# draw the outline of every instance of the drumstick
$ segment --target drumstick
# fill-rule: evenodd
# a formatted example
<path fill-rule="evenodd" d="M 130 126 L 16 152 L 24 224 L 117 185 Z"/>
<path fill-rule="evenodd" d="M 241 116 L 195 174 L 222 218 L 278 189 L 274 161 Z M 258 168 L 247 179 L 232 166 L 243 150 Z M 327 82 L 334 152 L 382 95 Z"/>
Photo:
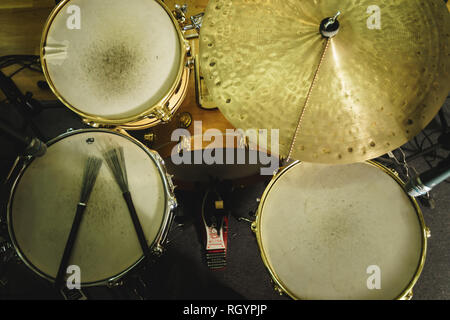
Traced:
<path fill-rule="evenodd" d="M 80 198 L 71 230 L 68 237 L 55 282 L 56 288 L 61 288 L 62 283 L 69 261 L 76 238 L 88 201 L 102 164 L 104 160 L 94 157 L 89 157 L 86 162 L 83 178 L 82 187 Z"/>
<path fill-rule="evenodd" d="M 149 248 L 147 244 L 146 238 L 141 225 L 134 206 L 129 188 L 127 175 L 124 154 L 122 147 L 114 147 L 104 152 L 103 151 L 103 155 L 109 168 L 110 168 L 115 180 L 119 186 L 129 210 L 130 215 L 138 238 L 141 247 L 146 258 L 150 258 L 150 252 Z"/>

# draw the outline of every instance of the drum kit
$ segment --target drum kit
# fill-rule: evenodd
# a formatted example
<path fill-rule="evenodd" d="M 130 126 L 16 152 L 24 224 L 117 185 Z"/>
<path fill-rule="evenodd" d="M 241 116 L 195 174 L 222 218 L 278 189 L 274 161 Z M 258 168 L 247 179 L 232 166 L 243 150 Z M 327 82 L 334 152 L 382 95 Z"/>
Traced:
<path fill-rule="evenodd" d="M 252 225 L 263 261 L 278 291 L 294 299 L 409 299 L 424 265 L 429 232 L 417 202 L 404 192 L 404 184 L 395 172 L 371 160 L 399 147 L 420 132 L 435 117 L 450 90 L 450 15 L 441 0 L 405 1 L 333 0 L 233 0 L 187 1 L 187 7 L 165 0 L 63 0 L 53 10 L 43 30 L 40 55 L 45 78 L 55 95 L 92 128 L 68 132 L 48 142 L 45 156 L 25 158 L 12 184 L 7 212 L 7 222 L 12 243 L 21 260 L 33 271 L 51 282 L 55 282 L 77 205 L 86 159 L 91 156 L 101 157 L 100 146 L 111 143 L 124 149 L 129 188 L 146 241 L 155 259 L 161 253 L 177 207 L 172 179 L 178 183 L 203 179 L 210 174 L 237 179 L 258 175 L 259 166 L 251 166 L 240 172 L 236 166 L 215 165 L 175 165 L 172 160 L 174 153 L 202 153 L 209 148 L 224 150 L 223 143 L 194 143 L 195 137 L 215 128 L 227 141 L 227 129 L 241 128 L 240 134 L 232 134 L 233 149 L 259 152 L 282 163 L 265 190 Z M 119 187 L 105 165 L 100 169 L 70 255 L 70 263 L 82 269 L 81 287 L 115 284 L 144 260 L 144 254 Z M 368 271 L 373 265 L 381 271 L 381 288 L 369 288 Z M 269 139 L 265 142 L 244 133 L 251 129 L 267 130 Z M 175 141 L 170 136 L 175 129 L 185 130 L 186 134 Z M 133 136 L 133 130 L 147 130 L 142 142 Z M 204 127 L 196 131 L 192 125 L 201 120 Z M 272 148 L 277 138 L 279 149 Z"/>

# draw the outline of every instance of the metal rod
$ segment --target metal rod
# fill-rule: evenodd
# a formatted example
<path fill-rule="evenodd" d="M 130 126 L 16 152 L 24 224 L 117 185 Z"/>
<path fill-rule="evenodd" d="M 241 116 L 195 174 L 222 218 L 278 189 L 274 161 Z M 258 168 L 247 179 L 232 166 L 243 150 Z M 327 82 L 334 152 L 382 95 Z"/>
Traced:
<path fill-rule="evenodd" d="M 329 25 L 334 24 L 336 20 L 339 16 L 341 13 L 342 12 L 338 11 L 335 16 L 329 19 L 327 23 L 326 23 L 324 27 L 326 28 L 324 29 L 327 29 Z"/>

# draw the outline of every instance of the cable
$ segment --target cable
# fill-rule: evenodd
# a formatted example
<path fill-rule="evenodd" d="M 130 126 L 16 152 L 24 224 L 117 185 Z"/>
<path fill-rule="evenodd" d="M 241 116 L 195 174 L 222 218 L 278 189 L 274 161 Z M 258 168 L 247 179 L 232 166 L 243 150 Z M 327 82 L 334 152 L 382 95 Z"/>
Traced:
<path fill-rule="evenodd" d="M 7 56 L 0 57 L 0 69 L 2 69 L 10 66 L 16 64 L 20 65 L 21 67 L 8 76 L 10 78 L 22 71 L 26 69 L 41 73 L 43 72 L 41 67 L 40 60 L 40 56 L 30 55 L 11 55 Z"/>

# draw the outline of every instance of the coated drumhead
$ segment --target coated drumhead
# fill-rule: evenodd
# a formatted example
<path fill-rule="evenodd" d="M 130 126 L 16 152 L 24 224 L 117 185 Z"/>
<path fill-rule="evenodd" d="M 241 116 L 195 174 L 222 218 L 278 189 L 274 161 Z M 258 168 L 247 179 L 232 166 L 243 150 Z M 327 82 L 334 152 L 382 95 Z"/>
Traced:
<path fill-rule="evenodd" d="M 48 73 L 49 79 L 60 97 L 67 103 L 81 113 L 110 120 L 124 119 L 144 113 L 167 95 L 176 81 L 181 62 L 181 48 L 178 33 L 169 14 L 157 1 L 151 0 L 70 0 L 59 10 L 50 23 L 47 34 L 44 34 L 44 52 L 43 57 Z"/>
<path fill-rule="evenodd" d="M 42 157 L 33 160 L 16 183 L 11 200 L 9 214 L 9 224 L 11 233 L 18 250 L 28 264 L 46 277 L 55 279 L 80 197 L 83 173 L 86 159 L 90 154 L 101 157 L 100 146 L 107 142 L 123 147 L 130 190 L 137 213 L 149 245 L 154 242 L 163 224 L 167 203 L 163 177 L 154 161 L 143 148 L 121 135 L 99 131 L 89 131 L 70 135 L 49 146 L 47 153 Z M 104 160 L 85 211 L 69 264 L 79 266 L 81 271 L 81 280 L 83 284 L 97 282 L 109 279 L 131 268 L 143 255 L 125 202 L 118 186 Z"/>
<path fill-rule="evenodd" d="M 304 163 L 297 163 L 280 174 L 275 182 L 269 186 L 261 205 L 259 216 L 259 242 L 263 257 L 272 274 L 283 288 L 292 297 L 302 299 L 395 299 L 404 293 L 416 277 L 424 252 L 424 232 L 418 211 L 397 181 L 379 167 L 366 163 L 336 166 Z"/>

